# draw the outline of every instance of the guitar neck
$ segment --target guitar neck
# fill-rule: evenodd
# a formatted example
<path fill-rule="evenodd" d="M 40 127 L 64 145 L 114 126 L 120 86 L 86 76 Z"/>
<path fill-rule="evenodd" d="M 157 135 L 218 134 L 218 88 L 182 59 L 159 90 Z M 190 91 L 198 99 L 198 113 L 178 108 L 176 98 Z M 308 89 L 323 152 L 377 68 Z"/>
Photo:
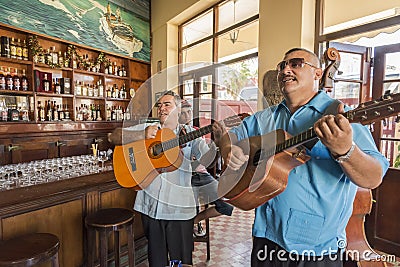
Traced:
<path fill-rule="evenodd" d="M 160 145 L 162 146 L 162 150 L 164 151 L 182 145 L 198 138 L 212 132 L 212 125 L 208 125 L 197 130 L 189 132 L 176 138 L 171 139 L 167 141 L 162 142 Z"/>

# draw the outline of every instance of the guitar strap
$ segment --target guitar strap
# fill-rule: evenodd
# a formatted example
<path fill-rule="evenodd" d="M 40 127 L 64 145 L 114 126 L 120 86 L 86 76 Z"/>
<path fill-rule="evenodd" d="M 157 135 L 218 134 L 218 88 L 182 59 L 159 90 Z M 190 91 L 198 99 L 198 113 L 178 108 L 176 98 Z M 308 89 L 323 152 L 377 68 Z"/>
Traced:
<path fill-rule="evenodd" d="M 334 101 L 327 107 L 322 116 L 329 115 L 336 115 L 337 113 L 338 107 L 340 103 L 343 103 L 335 98 Z M 302 145 L 304 146 L 309 150 L 311 150 L 313 147 L 318 141 L 318 139 L 313 139 L 304 144 Z"/>

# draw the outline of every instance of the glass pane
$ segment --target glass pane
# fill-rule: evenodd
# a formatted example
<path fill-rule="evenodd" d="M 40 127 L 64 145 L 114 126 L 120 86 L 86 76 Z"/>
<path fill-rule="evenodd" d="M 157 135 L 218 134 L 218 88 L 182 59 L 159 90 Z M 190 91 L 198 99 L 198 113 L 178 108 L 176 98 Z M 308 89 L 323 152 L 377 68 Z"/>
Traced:
<path fill-rule="evenodd" d="M 200 88 L 200 94 L 203 93 L 211 93 L 212 91 L 212 75 L 208 75 L 200 78 L 201 83 Z"/>
<path fill-rule="evenodd" d="M 386 0 L 377 5 L 375 1 L 355 0 L 350 1 L 342 0 L 325 0 L 323 8 L 324 12 L 323 16 L 324 20 L 322 24 L 324 27 L 323 32 L 324 34 L 334 32 L 345 29 L 392 17 L 398 14 L 398 10 L 399 4 L 398 0 Z"/>
<path fill-rule="evenodd" d="M 183 70 L 182 71 L 184 72 L 198 68 L 211 65 L 212 61 L 212 43 L 211 41 L 207 41 L 200 44 L 185 50 L 182 53 Z"/>
<path fill-rule="evenodd" d="M 258 51 L 258 33 L 259 21 L 254 22 L 220 36 L 218 39 L 218 62 L 224 62 L 238 57 L 247 55 Z"/>
<path fill-rule="evenodd" d="M 222 4 L 219 8 L 218 31 L 220 31 L 233 25 L 255 15 L 259 14 L 259 0 L 232 0 Z"/>
<path fill-rule="evenodd" d="M 220 67 L 217 70 L 216 85 L 217 83 L 217 99 L 222 100 L 240 100 L 240 95 L 245 95 L 240 93 L 250 87 L 254 87 L 258 88 L 258 59 L 256 56 L 255 58 L 251 58 Z"/>
<path fill-rule="evenodd" d="M 193 94 L 193 86 L 194 80 L 192 79 L 188 79 L 190 80 L 185 80 L 183 83 L 183 95 L 188 95 Z"/>
<path fill-rule="evenodd" d="M 341 61 L 340 63 L 339 70 L 336 74 L 336 78 L 339 79 L 361 80 L 361 73 L 362 55 L 358 54 L 346 53 L 341 51 L 340 54 Z"/>
<path fill-rule="evenodd" d="M 400 93 L 400 82 L 386 82 L 388 83 L 384 83 L 384 92 L 389 91 L 392 93 Z"/>
<path fill-rule="evenodd" d="M 332 97 L 339 100 L 352 107 L 357 107 L 359 103 L 360 83 L 340 82 L 340 81 L 334 84 L 334 88 L 331 94 Z"/>
<path fill-rule="evenodd" d="M 213 21 L 213 12 L 211 9 L 210 11 L 190 22 L 182 27 L 182 45 L 185 46 L 189 44 L 199 40 L 212 34 L 213 30 L 212 31 Z"/>
<path fill-rule="evenodd" d="M 399 141 L 385 140 L 381 140 L 381 153 L 389 160 L 390 166 L 396 168 L 400 168 L 400 143 Z"/>
<path fill-rule="evenodd" d="M 384 80 L 400 79 L 400 52 L 397 52 L 393 53 L 389 53 L 385 55 L 385 75 Z"/>

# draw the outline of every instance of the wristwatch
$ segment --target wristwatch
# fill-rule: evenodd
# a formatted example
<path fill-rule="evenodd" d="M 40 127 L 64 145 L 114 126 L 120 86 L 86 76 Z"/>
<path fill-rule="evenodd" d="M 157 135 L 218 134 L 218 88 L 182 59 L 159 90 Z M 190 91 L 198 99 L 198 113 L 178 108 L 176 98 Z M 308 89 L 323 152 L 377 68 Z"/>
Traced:
<path fill-rule="evenodd" d="M 343 155 L 340 156 L 336 158 L 334 156 L 334 160 L 339 163 L 342 163 L 348 161 L 350 157 L 354 151 L 356 145 L 353 140 L 351 147 L 348 152 Z"/>

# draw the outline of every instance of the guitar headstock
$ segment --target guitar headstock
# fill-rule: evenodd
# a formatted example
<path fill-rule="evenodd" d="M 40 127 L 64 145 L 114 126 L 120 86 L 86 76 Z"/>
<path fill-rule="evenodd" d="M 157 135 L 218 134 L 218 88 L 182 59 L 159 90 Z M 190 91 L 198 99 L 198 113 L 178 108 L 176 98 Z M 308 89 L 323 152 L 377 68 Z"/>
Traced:
<path fill-rule="evenodd" d="M 379 99 L 360 104 L 357 108 L 346 113 L 348 119 L 352 122 L 358 122 L 364 125 L 372 123 L 372 122 L 393 116 L 398 116 L 400 112 L 400 93 L 396 94 L 385 94 Z"/>

